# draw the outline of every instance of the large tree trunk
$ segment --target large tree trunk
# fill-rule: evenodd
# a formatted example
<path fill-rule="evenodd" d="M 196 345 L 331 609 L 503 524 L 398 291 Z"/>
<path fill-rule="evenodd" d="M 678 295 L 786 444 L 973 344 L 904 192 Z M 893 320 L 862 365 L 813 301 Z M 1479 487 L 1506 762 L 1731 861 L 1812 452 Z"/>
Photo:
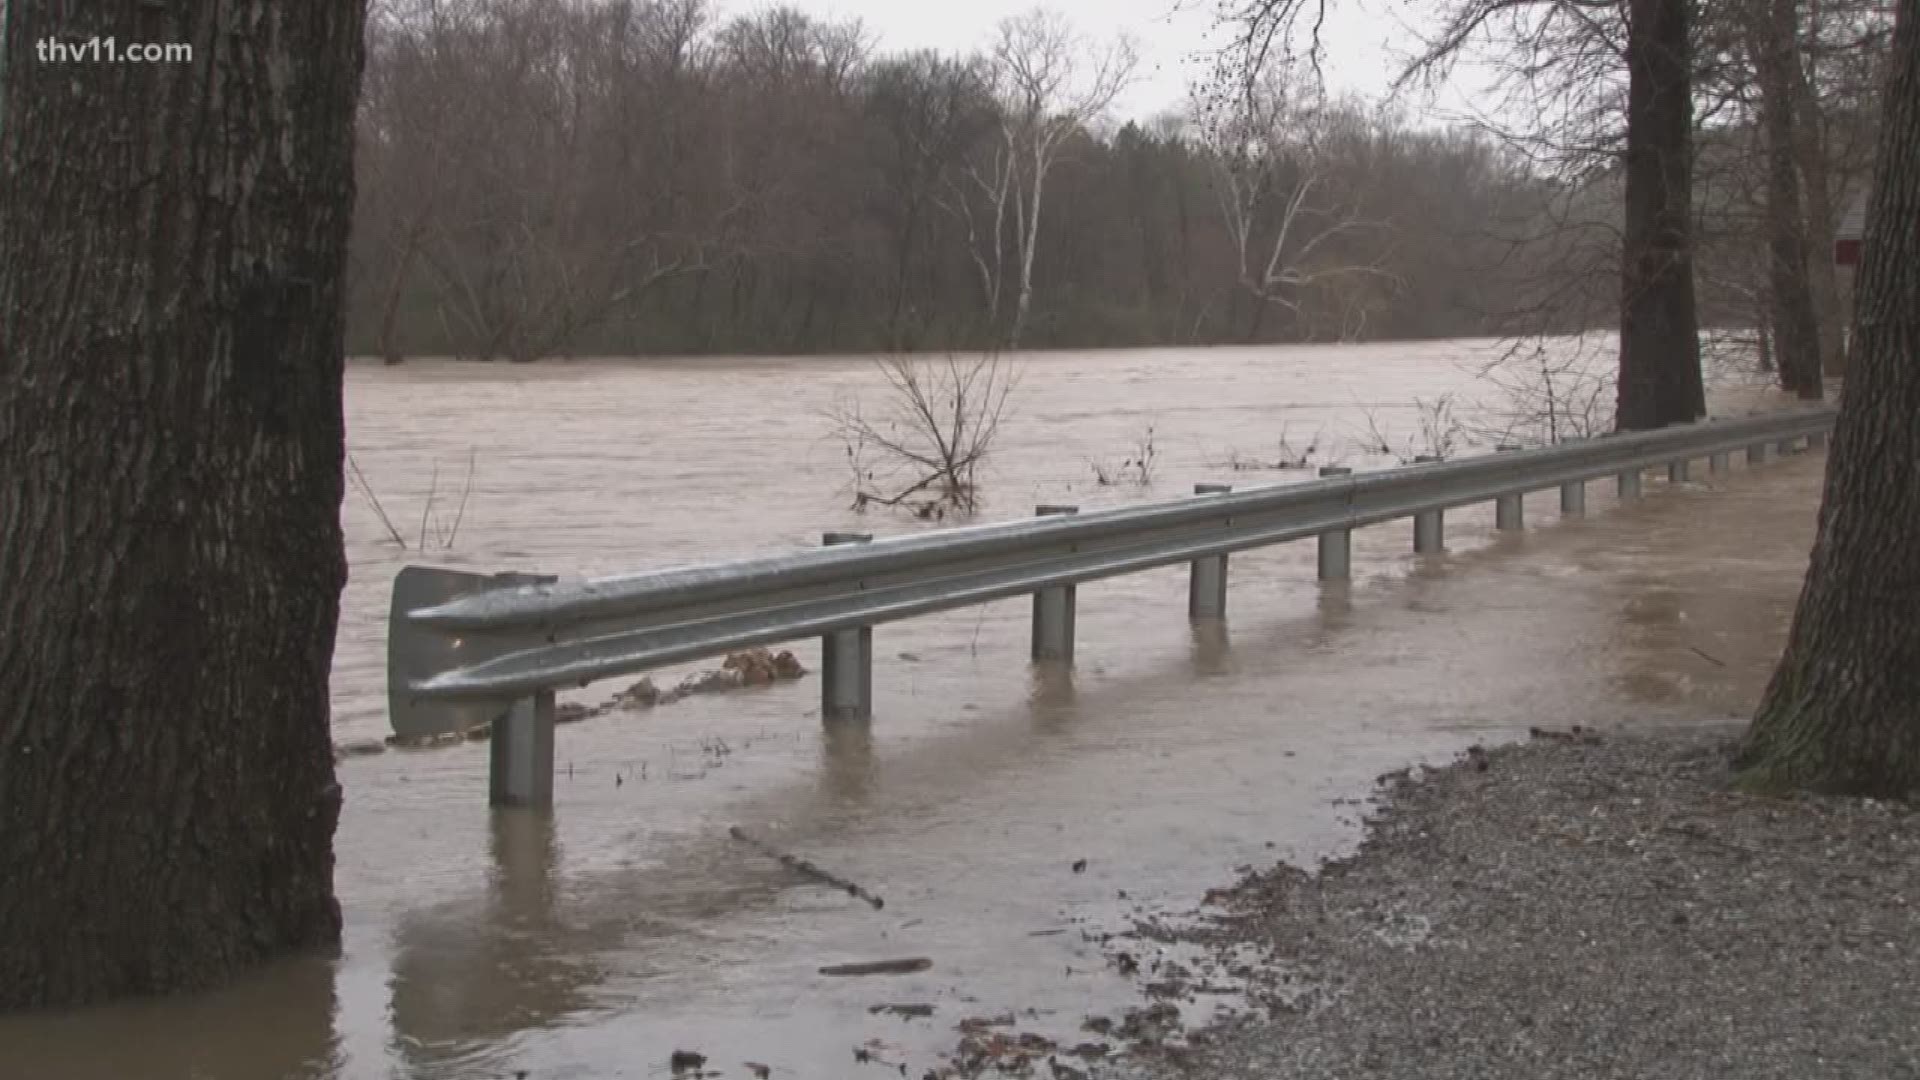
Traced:
<path fill-rule="evenodd" d="M 1630 0 L 1627 54 L 1629 86 L 1617 423 L 1621 429 L 1647 429 L 1693 420 L 1705 414 L 1692 267 L 1691 215 L 1692 123 L 1689 25 L 1691 0 Z"/>
<path fill-rule="evenodd" d="M 1906 796 L 1920 790 L 1920 560 L 1920 285 L 1920 123 L 1920 0 L 1901 0 L 1893 46 L 1857 295 L 1853 353 L 1832 445 L 1817 538 L 1786 650 L 1746 738 L 1741 758 L 1744 784 L 1760 790 L 1795 788 L 1879 796 Z"/>
<path fill-rule="evenodd" d="M 1799 65 L 1795 0 L 1767 0 L 1763 9 L 1754 12 L 1753 54 L 1761 87 L 1760 105 L 1767 167 L 1766 217 L 1769 255 L 1769 302 L 1772 309 L 1770 321 L 1775 330 L 1777 367 L 1781 386 L 1804 399 L 1817 400 L 1823 396 L 1819 333 L 1808 275 L 1808 259 L 1795 154 L 1796 147 L 1793 70 Z"/>
<path fill-rule="evenodd" d="M 332 838 L 340 802 L 329 739 L 329 669 L 345 568 L 339 524 L 342 481 L 343 280 L 352 194 L 352 132 L 364 12 L 359 2 L 289 3 L 278 0 L 171 0 L 166 4 L 13 0 L 7 6 L 0 134 L 0 493 L 0 898 L 0 1008 L 60 1005 L 210 984 L 275 954 L 337 944 L 341 920 L 332 892 Z M 40 63 L 35 41 L 94 37 L 191 44 L 191 63 Z"/>

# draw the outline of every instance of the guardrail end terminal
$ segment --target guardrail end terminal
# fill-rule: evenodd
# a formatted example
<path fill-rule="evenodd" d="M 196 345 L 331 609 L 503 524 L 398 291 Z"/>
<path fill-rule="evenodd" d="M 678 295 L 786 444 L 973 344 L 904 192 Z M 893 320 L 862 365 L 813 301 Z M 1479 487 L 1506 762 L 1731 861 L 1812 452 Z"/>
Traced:
<path fill-rule="evenodd" d="M 517 573 L 484 574 L 438 567 L 405 566 L 394 576 L 388 625 L 388 700 L 390 724 L 397 735 L 407 738 L 424 738 L 463 732 L 492 723 L 513 704 L 512 700 L 446 700 L 415 695 L 409 685 L 488 658 L 488 641 L 481 635 L 452 633 L 421 625 L 409 617 L 412 613 L 488 591 L 557 581 L 554 576 Z"/>

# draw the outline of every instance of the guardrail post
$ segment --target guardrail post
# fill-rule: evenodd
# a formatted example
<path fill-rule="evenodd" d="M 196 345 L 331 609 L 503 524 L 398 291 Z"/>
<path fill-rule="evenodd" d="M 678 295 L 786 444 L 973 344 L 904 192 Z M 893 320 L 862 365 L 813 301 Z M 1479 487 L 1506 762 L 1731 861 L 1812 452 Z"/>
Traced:
<path fill-rule="evenodd" d="M 1433 554 L 1444 552 L 1444 519 L 1442 510 L 1431 510 L 1414 514 L 1414 549 L 1417 554 Z M 1413 459 L 1416 464 L 1440 462 L 1442 458 L 1438 455 L 1418 455 Z"/>
<path fill-rule="evenodd" d="M 1766 443 L 1755 443 L 1747 447 L 1745 454 L 1747 465 L 1752 466 L 1762 464 L 1767 460 L 1768 452 L 1768 447 Z"/>
<path fill-rule="evenodd" d="M 1583 480 L 1567 481 L 1560 486 L 1559 505 L 1562 518 L 1579 517 L 1584 516 L 1586 505 L 1586 482 Z M 1561 445 L 1588 442 L 1586 438 L 1571 437 L 1560 440 Z"/>
<path fill-rule="evenodd" d="M 1504 531 L 1518 531 L 1524 529 L 1524 492 L 1496 497 L 1496 529 Z M 1503 444 L 1496 447 L 1496 453 L 1506 453 L 1521 450 L 1519 445 Z"/>
<path fill-rule="evenodd" d="M 1620 472 L 1617 476 L 1617 496 L 1620 502 L 1626 502 L 1639 499 L 1642 494 L 1642 470 L 1637 467 L 1629 470 Z"/>
<path fill-rule="evenodd" d="M 1318 538 L 1318 579 L 1322 581 L 1347 580 L 1351 575 L 1351 529 L 1337 529 L 1320 534 Z M 1349 467 L 1339 466 L 1324 466 L 1319 469 L 1319 477 L 1331 477 L 1350 476 L 1353 470 Z"/>
<path fill-rule="evenodd" d="M 1227 555 L 1217 555 L 1193 560 L 1190 565 L 1189 620 L 1216 619 L 1223 618 L 1225 614 L 1227 585 Z M 1194 485 L 1194 495 L 1221 494 L 1231 492 L 1231 486 L 1217 483 L 1204 483 Z"/>
<path fill-rule="evenodd" d="M 1683 458 L 1670 462 L 1668 466 L 1668 478 L 1670 483 L 1682 483 L 1690 480 L 1690 460 Z"/>
<path fill-rule="evenodd" d="M 553 802 L 555 703 L 553 691 L 542 691 L 527 699 L 517 700 L 505 714 L 493 722 L 490 737 L 489 804 L 495 807 L 546 808 Z"/>
<path fill-rule="evenodd" d="M 872 627 L 866 626 L 830 632 L 822 636 L 822 716 L 824 721 L 865 720 L 872 716 Z M 821 539 L 824 546 L 870 542 L 873 534 L 844 532 L 826 532 Z"/>
<path fill-rule="evenodd" d="M 1561 487 L 1561 517 L 1584 517 L 1586 513 L 1586 480 L 1567 480 Z"/>
<path fill-rule="evenodd" d="M 1066 585 L 1043 589 L 1033 594 L 1032 637 L 1031 658 L 1036 661 L 1055 661 L 1065 664 L 1072 663 L 1075 640 L 1075 585 Z M 1041 505 L 1036 507 L 1036 514 L 1042 516 L 1078 513 L 1078 507 L 1067 505 Z"/>
<path fill-rule="evenodd" d="M 1709 472 L 1713 475 L 1721 475 L 1729 472 L 1729 454 L 1724 451 L 1711 453 L 1709 460 Z"/>
<path fill-rule="evenodd" d="M 1827 446 L 1828 434 L 1825 430 L 1811 432 L 1806 438 L 1806 446 L 1809 451 L 1823 449 Z"/>

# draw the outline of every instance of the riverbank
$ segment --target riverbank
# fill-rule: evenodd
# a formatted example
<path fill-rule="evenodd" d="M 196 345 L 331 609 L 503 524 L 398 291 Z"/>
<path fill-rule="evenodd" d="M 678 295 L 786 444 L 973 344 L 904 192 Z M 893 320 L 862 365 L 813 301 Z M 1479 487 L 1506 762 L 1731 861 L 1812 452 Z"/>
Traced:
<path fill-rule="evenodd" d="M 1471 751 L 1446 769 L 1389 775 L 1369 837 L 1355 854 L 1312 875 L 1282 866 L 1210 895 L 1202 917 L 1181 928 L 1148 921 L 1139 934 L 1161 947 L 1199 946 L 1214 958 L 1206 969 L 1236 972 L 1255 987 L 1250 1011 L 1209 1028 L 1144 1043 L 1109 1063 L 1069 1065 L 1104 1080 L 1262 1077 L 1550 1078 L 1639 1077 L 1920 1077 L 1920 814 L 1913 805 L 1856 800 L 1754 798 L 1729 791 L 1727 756 L 1737 725 L 1649 734 L 1557 735 L 1487 752 Z M 1257 974 L 1226 958 L 1258 954 Z"/>

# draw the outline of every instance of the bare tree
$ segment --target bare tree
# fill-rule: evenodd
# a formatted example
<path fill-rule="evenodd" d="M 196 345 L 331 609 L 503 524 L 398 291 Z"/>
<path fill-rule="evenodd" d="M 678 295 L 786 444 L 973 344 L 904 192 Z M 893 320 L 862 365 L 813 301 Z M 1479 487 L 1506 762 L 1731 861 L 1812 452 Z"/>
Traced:
<path fill-rule="evenodd" d="M 1403 78 L 1444 73 L 1469 46 L 1504 34 L 1520 47 L 1507 60 L 1525 86 L 1558 85 L 1554 129 L 1605 132 L 1598 120 L 1618 108 L 1626 117 L 1624 145 L 1614 151 L 1605 139 L 1535 139 L 1553 154 L 1615 155 L 1624 181 L 1625 212 L 1621 232 L 1619 425 L 1628 428 L 1656 427 L 1705 414 L 1691 258 L 1692 64 L 1690 28 L 1693 0 L 1453 0 L 1439 33 Z M 1238 87 L 1255 82 L 1260 67 L 1276 56 L 1293 56 L 1295 36 L 1304 27 L 1310 38 L 1304 55 L 1316 59 L 1327 0 L 1226 0 L 1225 11 L 1241 27 Z M 1617 94 L 1619 70 L 1625 69 L 1625 94 Z"/>
<path fill-rule="evenodd" d="M 872 505 L 909 506 L 921 517 L 943 516 L 950 511 L 969 513 L 979 506 L 978 470 L 992 450 L 1016 382 L 1012 367 L 996 353 L 965 356 L 950 354 L 939 360 L 921 360 L 895 355 L 876 362 L 886 386 L 882 401 L 870 411 L 857 398 L 836 406 L 830 413 L 834 434 L 842 444 L 852 475 L 856 510 Z"/>
<path fill-rule="evenodd" d="M 990 314 L 997 316 L 1003 289 L 1004 260 L 1003 229 L 1011 223 L 1017 288 L 1015 307 L 1006 342 L 1017 349 L 1030 314 L 1034 288 L 1034 267 L 1047 182 L 1067 139 L 1096 120 L 1133 78 L 1138 56 L 1132 41 L 1122 36 L 1103 48 L 1093 46 L 1056 13 L 1038 8 L 1000 22 L 989 58 L 989 78 L 1000 109 L 1001 138 L 984 163 L 971 169 L 971 178 L 991 213 L 990 262 L 986 244 L 975 243 L 974 259 L 988 290 Z M 970 211 L 965 211 L 970 234 L 978 238 Z"/>
<path fill-rule="evenodd" d="M 1760 86 L 1759 105 L 1766 164 L 1766 230 L 1768 254 L 1768 320 L 1782 386 L 1806 400 L 1823 397 L 1819 333 L 1811 284 L 1797 157 L 1799 144 L 1794 72 L 1800 68 L 1795 0 L 1747 0 L 1749 47 Z"/>
<path fill-rule="evenodd" d="M 1383 108 L 1293 99 L 1308 127 L 1284 133 L 1285 154 L 1246 158 L 1242 179 L 1271 170 L 1270 183 L 1224 190 L 1212 134 L 1192 122 L 1061 125 L 1062 109 L 1034 113 L 1054 163 L 1034 198 L 1031 141 L 991 57 L 869 56 L 860 28 L 777 7 L 722 21 L 698 0 L 384 0 L 370 34 L 349 329 L 356 352 L 531 356 L 585 350 L 620 353 L 978 348 L 1005 344 L 1027 282 L 1020 340 L 1092 345 L 1508 334 L 1526 351 L 1537 337 L 1612 326 L 1621 316 L 1626 70 L 1624 8 L 1536 0 L 1504 9 L 1473 36 L 1504 73 L 1487 115 L 1444 129 Z M 1756 85 L 1736 14 L 1754 0 L 1701 0 L 1694 248 L 1701 323 L 1750 347 L 1768 295 Z M 1871 12 L 1885 0 L 1803 0 L 1801 109 L 1816 119 L 1796 126 L 1810 277 L 1822 317 L 1837 297 L 1821 283 L 1833 206 L 1855 200 L 1878 110 L 1867 79 L 1884 47 Z M 1073 88 L 1088 85 L 1099 50 L 1080 49 Z M 1241 86 L 1235 76 L 1206 115 L 1229 116 Z"/>
<path fill-rule="evenodd" d="M 1383 234 L 1390 222 L 1364 216 L 1362 192 L 1374 170 L 1368 160 L 1372 139 L 1345 139 L 1345 149 L 1359 148 L 1360 160 L 1340 161 L 1337 122 L 1357 120 L 1357 110 L 1348 109 L 1345 116 L 1309 101 L 1306 88 L 1275 75 L 1244 86 L 1228 108 L 1202 108 L 1198 119 L 1214 174 L 1219 204 L 1232 241 L 1237 279 L 1256 304 L 1247 338 L 1257 339 L 1265 310 L 1276 304 L 1298 317 L 1303 293 L 1313 288 L 1370 277 L 1391 283 L 1384 246 L 1376 244 L 1363 257 L 1340 243 L 1359 234 Z M 1341 322 L 1354 317 L 1359 295 L 1350 292 Z"/>
<path fill-rule="evenodd" d="M 1867 187 L 1879 122 L 1880 91 L 1890 59 L 1893 7 L 1889 0 L 1808 0 L 1798 23 L 1800 63 L 1791 69 L 1793 107 L 1796 111 L 1796 159 L 1804 190 L 1809 271 L 1825 373 L 1839 375 L 1844 369 L 1842 331 L 1848 320 L 1831 252 L 1847 199 Z"/>
<path fill-rule="evenodd" d="M 436 305 L 459 352 L 526 360 L 565 350 L 673 277 L 702 271 L 729 215 L 707 198 L 691 197 L 686 165 L 697 158 L 671 130 L 698 119 L 686 92 L 692 43 L 704 16 L 692 1 L 560 7 L 528 0 L 482 0 L 461 4 L 407 0 L 376 20 L 369 92 L 362 102 L 362 142 L 372 151 L 361 205 L 377 214 L 361 224 L 362 251 L 387 236 L 386 277 L 381 300 L 381 351 L 395 355 L 391 322 L 416 261 L 424 267 Z"/>
<path fill-rule="evenodd" d="M 1448 393 L 1431 400 L 1415 398 L 1412 406 L 1416 415 L 1415 430 L 1401 433 L 1398 438 L 1381 424 L 1374 410 L 1363 410 L 1364 430 L 1356 432 L 1355 445 L 1365 453 L 1391 457 L 1401 465 L 1412 464 L 1421 458 L 1448 460 L 1458 455 L 1469 433 L 1466 426 L 1457 415 L 1455 395 Z"/>
<path fill-rule="evenodd" d="M 367 31 L 367 60 L 358 121 L 356 206 L 354 217 L 353 270 L 362 290 L 376 290 L 365 298 L 376 313 L 375 352 L 389 363 L 399 363 L 404 354 L 399 337 L 399 313 L 426 239 L 437 228 L 435 215 L 447 193 L 448 140 L 459 103 L 441 66 L 445 55 L 421 46 L 446 32 L 446 24 L 465 12 L 434 0 L 390 0 L 370 9 Z"/>
<path fill-rule="evenodd" d="M 1016 159 L 1005 141 L 993 140 L 966 165 L 964 177 L 943 177 L 946 192 L 939 204 L 957 217 L 964 227 L 966 252 L 975 273 L 988 326 L 998 333 L 1004 282 L 1008 220 L 1017 176 Z M 975 207 L 976 197 L 983 204 Z"/>
<path fill-rule="evenodd" d="M 1476 402 L 1474 421 L 1464 426 L 1483 441 L 1495 444 L 1551 445 L 1565 440 L 1595 438 L 1614 429 L 1613 409 L 1617 394 L 1614 370 L 1589 351 L 1567 342 L 1535 340 L 1526 351 L 1514 350 L 1483 366 L 1478 375 L 1496 391 L 1492 399 Z"/>
<path fill-rule="evenodd" d="M 931 52 L 920 52 L 879 64 L 869 73 L 865 109 L 878 127 L 875 137 L 882 191 L 875 196 L 893 248 L 892 297 L 887 319 L 890 343 L 898 347 L 908 317 L 910 282 L 917 261 L 926 261 L 925 247 L 930 246 L 928 212 L 954 184 L 966 153 L 994 125 L 993 106 L 980 64 L 945 59 Z M 965 203 L 951 204 L 965 215 Z"/>

